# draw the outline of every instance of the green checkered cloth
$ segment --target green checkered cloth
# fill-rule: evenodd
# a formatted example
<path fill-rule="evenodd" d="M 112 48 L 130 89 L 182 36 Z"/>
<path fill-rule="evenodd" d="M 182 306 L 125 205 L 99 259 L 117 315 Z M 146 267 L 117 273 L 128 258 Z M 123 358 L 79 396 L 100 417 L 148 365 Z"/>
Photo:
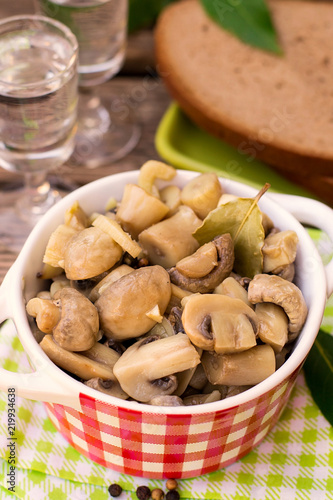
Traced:
<path fill-rule="evenodd" d="M 179 492 L 182 499 L 249 500 L 275 500 L 280 497 L 289 500 L 333 500 L 333 429 L 323 416 L 313 400 L 301 373 L 285 410 L 276 426 L 258 447 L 245 457 L 234 464 L 220 471 L 196 478 L 179 481 Z M 113 483 L 119 483 L 124 489 L 120 499 L 136 499 L 135 489 L 141 485 L 147 485 L 151 488 L 159 487 L 165 491 L 165 481 L 154 481 L 123 475 L 101 466 L 81 455 L 68 444 L 61 434 L 57 432 L 48 418 L 43 403 L 17 398 L 16 402 L 15 495 L 8 490 L 9 466 L 7 407 L 7 393 L 0 393 L 0 500 L 20 498 L 26 500 L 105 500 L 109 499 L 108 486 Z M 29 364 L 12 324 L 7 321 L 0 333 L 0 353 L 1 365 L 11 371 L 30 372 Z M 326 262 L 333 254 L 331 242 L 322 235 L 318 238 L 318 231 L 310 234 L 316 241 L 319 250 Z M 322 328 L 333 335 L 333 295 L 327 303 Z"/>

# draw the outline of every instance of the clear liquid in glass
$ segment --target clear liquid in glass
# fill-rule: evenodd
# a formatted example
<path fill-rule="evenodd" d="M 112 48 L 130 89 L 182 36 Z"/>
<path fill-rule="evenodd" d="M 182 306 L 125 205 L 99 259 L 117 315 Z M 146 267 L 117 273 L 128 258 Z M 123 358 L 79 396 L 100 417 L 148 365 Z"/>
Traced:
<path fill-rule="evenodd" d="M 127 28 L 128 2 L 124 0 L 38 0 L 39 10 L 41 14 L 51 17 L 67 25 L 75 35 L 79 44 L 79 70 L 81 86 L 90 86 L 105 82 L 119 72 L 124 59 L 126 46 Z"/>
<path fill-rule="evenodd" d="M 25 172 L 34 172 L 60 165 L 70 156 L 74 143 L 77 103 L 77 79 L 76 66 L 67 64 L 73 55 L 73 48 L 69 41 L 55 33 L 43 33 L 37 29 L 11 31 L 0 35 L 0 165 L 9 170 Z"/>

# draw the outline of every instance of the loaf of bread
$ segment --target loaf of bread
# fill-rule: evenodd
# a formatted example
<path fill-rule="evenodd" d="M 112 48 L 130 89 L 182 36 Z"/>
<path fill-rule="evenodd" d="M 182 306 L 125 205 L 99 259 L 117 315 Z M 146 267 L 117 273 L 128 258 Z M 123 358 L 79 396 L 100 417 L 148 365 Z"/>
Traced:
<path fill-rule="evenodd" d="M 268 3 L 284 54 L 280 56 L 247 45 L 218 25 L 207 16 L 198 0 L 183 0 L 168 7 L 160 17 L 155 32 L 157 68 L 172 96 L 191 119 L 202 128 L 228 142 L 249 158 L 258 158 L 286 173 L 300 175 L 307 179 L 319 175 L 326 178 L 333 176 L 333 4 L 329 2 L 292 0 L 272 0 Z"/>

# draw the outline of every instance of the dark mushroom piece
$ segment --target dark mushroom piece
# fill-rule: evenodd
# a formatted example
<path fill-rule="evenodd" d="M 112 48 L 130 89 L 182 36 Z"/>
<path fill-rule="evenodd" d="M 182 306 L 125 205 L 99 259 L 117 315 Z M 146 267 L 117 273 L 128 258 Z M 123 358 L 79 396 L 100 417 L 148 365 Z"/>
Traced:
<path fill-rule="evenodd" d="M 192 278 L 183 274 L 177 267 L 172 267 L 169 271 L 170 278 L 172 282 L 179 287 L 194 293 L 208 293 L 213 291 L 224 279 L 228 277 L 232 270 L 234 262 L 234 247 L 232 239 L 229 233 L 216 237 L 211 243 L 215 246 L 217 254 L 217 263 L 208 274 L 204 274 L 200 277 Z M 199 249 L 187 259 L 192 259 L 192 267 L 200 268 L 200 261 L 204 259 L 206 264 L 206 257 L 199 247 Z"/>

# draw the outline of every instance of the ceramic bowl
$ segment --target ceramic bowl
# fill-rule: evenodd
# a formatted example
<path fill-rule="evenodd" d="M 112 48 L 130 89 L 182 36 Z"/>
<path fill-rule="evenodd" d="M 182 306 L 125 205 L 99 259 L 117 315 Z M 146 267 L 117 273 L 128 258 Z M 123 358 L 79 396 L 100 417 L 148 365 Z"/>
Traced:
<path fill-rule="evenodd" d="M 324 267 L 315 246 L 300 221 L 322 229 L 333 239 L 333 210 L 316 201 L 288 195 L 265 194 L 259 204 L 261 209 L 268 214 L 278 228 L 296 231 L 300 240 L 296 264 L 296 284 L 301 288 L 309 310 L 307 319 L 290 357 L 273 375 L 247 391 L 227 399 L 212 403 L 188 407 L 158 407 L 114 398 L 91 389 L 68 375 L 51 362 L 39 346 L 31 331 L 25 310 L 25 303 L 38 292 L 42 285 L 35 275 L 40 269 L 44 250 L 51 232 L 63 221 L 65 210 L 77 200 L 86 212 L 103 211 L 107 200 L 113 195 L 120 201 L 125 183 L 137 183 L 138 171 L 118 174 L 95 181 L 78 189 L 66 197 L 48 212 L 34 228 L 16 261 L 9 271 L 0 289 L 0 322 L 10 317 L 15 324 L 18 335 L 35 372 L 22 375 L 0 369 L 0 389 L 6 391 L 9 386 L 15 386 L 19 396 L 45 402 L 48 414 L 54 425 L 76 450 L 98 463 L 122 473 L 150 478 L 187 478 L 216 471 L 236 461 L 248 453 L 262 441 L 278 420 L 286 404 L 298 374 L 315 339 L 322 320 L 327 295 L 333 291 L 333 261 Z M 251 197 L 258 193 L 252 187 L 226 179 L 221 179 L 223 191 L 246 197 Z M 179 171 L 174 182 L 181 186 L 198 174 L 193 172 Z"/>

